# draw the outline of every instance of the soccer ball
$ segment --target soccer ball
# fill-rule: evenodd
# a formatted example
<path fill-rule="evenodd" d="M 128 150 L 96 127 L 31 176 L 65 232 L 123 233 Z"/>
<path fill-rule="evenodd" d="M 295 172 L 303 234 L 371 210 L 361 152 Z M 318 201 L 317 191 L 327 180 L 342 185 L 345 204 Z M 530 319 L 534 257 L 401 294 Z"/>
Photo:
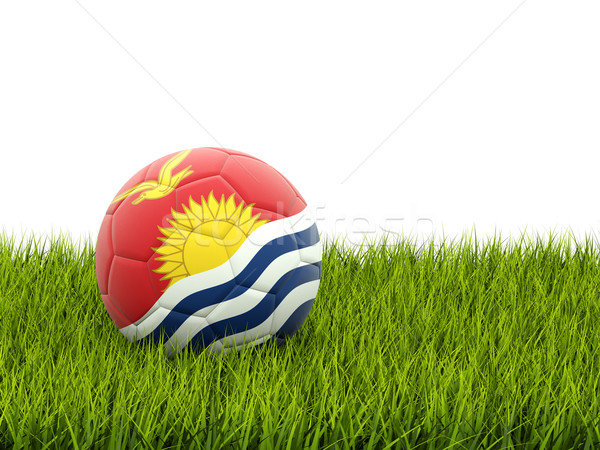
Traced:
<path fill-rule="evenodd" d="M 270 166 L 258 159 L 240 152 L 221 148 L 196 148 L 168 155 L 143 168 L 122 187 L 109 206 L 99 231 L 96 253 L 96 272 L 100 293 L 107 312 L 123 335 L 132 342 L 147 341 L 162 342 L 168 355 L 172 357 L 187 346 L 214 353 L 274 341 L 279 345 L 293 335 L 305 320 L 315 299 L 320 281 L 322 248 L 316 224 L 300 194 L 286 178 Z"/>

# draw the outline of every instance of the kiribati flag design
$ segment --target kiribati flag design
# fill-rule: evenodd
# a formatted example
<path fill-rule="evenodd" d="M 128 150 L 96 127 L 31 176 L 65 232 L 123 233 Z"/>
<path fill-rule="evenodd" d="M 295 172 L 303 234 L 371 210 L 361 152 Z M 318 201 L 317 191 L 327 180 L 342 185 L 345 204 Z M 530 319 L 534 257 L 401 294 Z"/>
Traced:
<path fill-rule="evenodd" d="M 107 212 L 99 234 L 96 257 L 98 283 L 107 311 L 123 335 L 132 341 L 163 341 L 168 354 L 173 355 L 188 345 L 215 353 L 274 340 L 279 344 L 294 334 L 306 319 L 316 297 L 320 280 L 322 249 L 316 224 L 299 192 L 277 171 L 260 160 L 228 149 L 200 148 L 166 156 L 136 174 L 119 192 Z"/>

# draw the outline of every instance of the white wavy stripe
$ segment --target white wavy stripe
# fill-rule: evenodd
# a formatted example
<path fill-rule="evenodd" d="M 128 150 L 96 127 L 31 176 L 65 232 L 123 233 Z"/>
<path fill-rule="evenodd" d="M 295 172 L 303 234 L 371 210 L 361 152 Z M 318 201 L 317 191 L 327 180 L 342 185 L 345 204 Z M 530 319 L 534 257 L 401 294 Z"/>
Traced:
<path fill-rule="evenodd" d="M 207 323 L 203 320 L 198 321 L 194 318 L 204 319 L 210 315 L 211 323 L 244 313 L 255 307 L 278 280 L 288 272 L 291 268 L 295 268 L 321 261 L 322 255 L 322 245 L 320 241 L 311 246 L 283 254 L 271 262 L 255 282 L 241 294 L 225 301 L 203 308 L 190 315 L 174 334 L 177 339 L 184 339 L 188 330 L 195 330 L 194 335 Z M 131 341 L 142 339 L 158 327 L 171 310 L 161 305 L 142 323 L 134 327 L 129 326 L 120 330 Z"/>
<path fill-rule="evenodd" d="M 210 344 L 206 350 L 211 353 L 220 352 L 224 345 L 226 353 L 234 346 L 239 349 L 244 345 L 251 343 L 255 345 L 261 343 L 265 338 L 273 336 L 278 330 L 273 328 L 274 322 L 283 325 L 287 320 L 303 303 L 316 297 L 320 280 L 314 280 L 302 284 L 291 290 L 265 321 L 254 328 L 225 337 Z M 205 319 L 197 318 L 186 321 L 164 345 L 167 355 L 171 356 L 183 349 L 195 335 L 211 323 L 215 323 L 221 319 L 213 319 L 212 314 Z M 265 294 L 254 291 L 256 297 L 261 299 Z M 236 301 L 235 306 L 235 315 L 238 314 Z"/>
<path fill-rule="evenodd" d="M 274 328 L 273 324 L 277 323 L 283 325 L 298 308 L 300 306 L 307 301 L 315 298 L 317 293 L 320 280 L 315 280 L 298 286 L 289 293 L 273 312 L 270 317 L 257 327 L 220 339 L 210 344 L 207 348 L 207 352 L 212 354 L 220 352 L 225 345 L 223 352 L 226 354 L 234 348 L 239 349 L 248 344 L 258 345 L 264 341 L 269 339 L 279 330 Z M 271 324 L 269 329 L 267 324 Z"/>
<path fill-rule="evenodd" d="M 261 279 L 259 279 L 248 289 L 238 296 L 218 304 L 206 315 L 193 315 L 197 317 L 205 317 L 207 321 L 186 320 L 171 337 L 170 342 L 176 340 L 183 343 L 190 334 L 194 336 L 210 323 L 210 324 L 246 313 L 258 305 L 265 296 L 266 292 L 257 287 Z M 290 266 L 282 266 L 280 258 L 287 256 L 289 254 L 285 254 L 273 261 L 265 271 L 277 272 L 279 276 L 273 277 L 269 277 L 273 280 L 269 288 L 273 286 L 285 273 Z M 320 261 L 320 257 L 318 261 L 306 261 L 305 264 L 298 262 L 295 267 Z M 271 275 L 266 272 L 265 275 Z"/>
<path fill-rule="evenodd" d="M 204 272 L 192 275 L 179 281 L 169 288 L 142 317 L 132 324 L 119 329 L 127 338 L 133 341 L 141 338 L 152 332 L 181 300 L 196 292 L 227 282 L 241 272 L 264 245 L 275 239 L 305 230 L 315 223 L 309 209 L 305 208 L 304 210 L 293 216 L 266 223 L 253 232 L 243 243 L 230 259 L 219 266 Z M 321 241 L 316 244 L 296 251 L 287 252 L 304 261 L 316 262 L 321 260 Z M 213 305 L 196 312 L 197 316 L 205 316 L 219 305 Z M 261 286 L 266 286 L 266 276 L 261 282 Z"/>

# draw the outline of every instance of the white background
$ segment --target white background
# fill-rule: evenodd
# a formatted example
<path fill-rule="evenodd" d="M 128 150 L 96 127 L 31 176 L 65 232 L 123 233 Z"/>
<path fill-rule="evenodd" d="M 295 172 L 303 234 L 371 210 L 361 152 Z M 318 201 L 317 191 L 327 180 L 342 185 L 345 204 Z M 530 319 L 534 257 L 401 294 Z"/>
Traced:
<path fill-rule="evenodd" d="M 295 184 L 319 218 L 319 227 L 326 235 L 348 235 L 356 241 L 363 231 L 388 231 L 421 236 L 456 236 L 475 227 L 478 237 L 500 232 L 502 236 L 570 230 L 578 237 L 598 232 L 600 219 L 597 155 L 600 148 L 600 3 L 596 1 L 363 1 L 244 2 L 150 1 L 108 2 L 73 0 L 57 2 L 2 2 L 0 6 L 0 228 L 15 235 L 67 232 L 74 236 L 91 235 L 95 240 L 104 212 L 119 188 L 139 169 L 166 154 L 193 147 L 222 146 L 252 154 L 275 167 Z"/>

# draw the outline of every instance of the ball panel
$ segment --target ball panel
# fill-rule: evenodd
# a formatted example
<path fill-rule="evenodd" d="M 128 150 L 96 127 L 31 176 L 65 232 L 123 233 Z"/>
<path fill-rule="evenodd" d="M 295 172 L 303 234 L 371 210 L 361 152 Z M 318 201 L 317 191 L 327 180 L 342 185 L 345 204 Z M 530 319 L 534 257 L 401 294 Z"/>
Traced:
<path fill-rule="evenodd" d="M 298 267 L 300 263 L 299 254 L 295 251 L 290 251 L 280 256 L 276 259 L 270 265 L 252 285 L 252 288 L 265 292 L 273 292 L 272 289 L 281 284 L 280 280 L 289 276 L 291 271 Z"/>
<path fill-rule="evenodd" d="M 148 165 L 139 171 L 126 183 L 122 187 L 115 196 L 116 197 L 122 194 L 145 180 L 146 174 L 151 166 Z M 110 204 L 105 214 L 114 214 L 115 212 L 123 202 L 125 200 L 121 200 L 118 202 Z"/>
<path fill-rule="evenodd" d="M 270 317 L 273 311 L 275 303 L 275 297 L 274 295 L 252 289 L 246 289 L 238 299 L 237 297 L 223 303 L 206 317 L 210 327 L 218 339 L 222 339 L 226 336 L 232 336 L 257 327 L 268 320 L 269 326 L 266 330 L 270 330 Z M 252 336 L 253 339 L 261 336 Z"/>
<path fill-rule="evenodd" d="M 295 272 L 297 269 L 297 267 L 295 267 L 290 270 L 284 274 L 274 283 L 272 285 L 269 289 L 269 293 L 273 294 L 277 294 L 282 287 L 289 283 L 293 276 L 294 276 Z"/>
<path fill-rule="evenodd" d="M 306 282 L 290 290 L 287 285 L 282 287 L 276 295 L 277 306 L 274 313 L 272 334 L 284 337 L 279 333 L 294 315 L 306 302 L 315 300 L 319 284 L 319 279 L 317 278 L 310 281 Z M 303 266 L 295 272 L 294 277 L 298 273 L 303 277 L 309 278 L 310 275 L 307 271 L 299 272 L 301 268 L 311 267 L 313 266 Z M 320 276 L 319 272 L 316 276 Z M 304 320 L 305 316 L 301 319 Z"/>
<path fill-rule="evenodd" d="M 226 154 L 229 155 L 234 156 L 241 156 L 253 159 L 259 161 L 261 160 L 259 159 L 246 153 L 232 149 L 219 147 L 210 147 L 210 148 L 221 151 Z"/>
<path fill-rule="evenodd" d="M 261 213 L 259 219 L 263 220 L 263 219 L 271 221 L 274 220 L 278 220 L 283 218 L 286 217 L 286 216 L 267 210 L 261 208 L 253 207 L 252 212 L 253 210 L 253 214 Z"/>
<path fill-rule="evenodd" d="M 108 281 L 110 268 L 114 255 L 112 239 L 112 225 L 113 215 L 106 215 L 103 220 L 99 231 L 96 248 L 95 263 L 97 280 L 99 288 L 101 294 L 108 294 Z"/>
<path fill-rule="evenodd" d="M 155 328 L 158 327 L 171 311 L 161 307 L 157 302 L 144 316 L 136 321 L 138 325 L 132 324 L 120 330 L 123 335 L 132 342 L 146 338 L 151 335 Z"/>
<path fill-rule="evenodd" d="M 185 186 L 179 187 L 176 191 L 175 201 L 177 205 L 184 205 L 189 207 L 189 201 L 190 195 L 196 203 L 200 204 L 202 195 L 206 200 L 211 190 L 216 200 L 220 201 L 222 195 L 227 199 L 232 193 L 237 204 L 243 200 L 243 199 L 228 182 L 219 175 L 215 175 L 206 178 L 193 181 Z M 182 212 L 182 206 L 178 206 L 177 211 Z"/>
<path fill-rule="evenodd" d="M 299 199 L 303 202 L 302 203 L 306 205 L 306 202 L 300 193 L 296 188 L 284 175 L 280 174 L 286 181 Z"/>
<path fill-rule="evenodd" d="M 297 238 L 297 243 L 299 247 L 306 247 L 310 245 L 315 242 L 319 242 L 320 240 L 316 224 L 313 225 L 298 233 Z"/>
<path fill-rule="evenodd" d="M 164 275 L 165 274 L 154 272 L 163 266 L 164 262 L 155 259 L 162 256 L 161 254 L 154 252 L 147 261 L 146 264 L 151 275 L 150 278 L 152 285 L 152 287 L 158 298 L 167 287 L 169 283 L 169 279 L 161 280 Z"/>
<path fill-rule="evenodd" d="M 307 247 L 302 248 L 299 250 L 300 258 L 303 262 L 310 264 L 320 264 L 322 257 L 322 244 L 319 240 L 319 243 L 315 245 Z"/>
<path fill-rule="evenodd" d="M 112 300 L 130 323 L 134 323 L 145 315 L 150 308 L 155 304 L 158 298 L 153 290 L 148 267 L 145 262 L 139 261 L 118 256 L 115 256 L 110 272 L 109 281 L 109 294 Z"/>
<path fill-rule="evenodd" d="M 171 193 L 165 197 L 151 200 L 145 200 L 138 204 L 132 204 L 132 200 L 137 196 L 131 196 L 125 200 L 121 207 L 113 214 L 113 231 L 112 236 L 116 255 L 141 261 L 147 261 L 153 254 L 152 247 L 159 247 L 162 242 L 157 238 L 163 236 L 157 227 L 171 227 L 167 221 L 171 216 L 171 208 L 176 209 L 175 194 Z"/>
<path fill-rule="evenodd" d="M 252 347 L 258 346 L 266 340 L 270 339 L 270 331 L 272 319 L 269 318 L 255 327 L 235 333 L 228 333 L 222 338 L 217 341 L 212 345 L 218 346 L 219 350 L 224 347 L 224 353 L 227 353 L 234 348 L 241 349 L 244 345 Z"/>
<path fill-rule="evenodd" d="M 314 302 L 314 298 L 303 303 L 299 306 L 279 328 L 279 329 L 275 334 L 275 336 L 281 339 L 287 339 L 294 335 L 302 325 L 305 321 L 311 309 Z"/>
<path fill-rule="evenodd" d="M 210 325 L 206 326 L 203 326 L 200 331 L 195 334 L 188 343 L 192 351 L 201 351 L 207 347 L 217 339 Z"/>
<path fill-rule="evenodd" d="M 211 332 L 206 320 L 204 317 L 188 316 L 183 323 L 171 336 L 167 343 L 167 347 L 170 353 L 178 352 L 184 349 L 191 341 L 194 337 L 204 329 L 207 329 L 208 331 L 205 337 L 210 337 Z"/>
<path fill-rule="evenodd" d="M 117 327 L 121 328 L 130 324 L 130 322 L 122 313 L 113 302 L 108 294 L 101 294 L 102 300 L 109 315 Z"/>
<path fill-rule="evenodd" d="M 307 205 L 302 197 L 297 197 L 297 199 L 294 205 L 290 211 L 289 216 L 292 216 L 299 213 L 306 208 Z"/>
<path fill-rule="evenodd" d="M 212 148 L 195 148 L 176 166 L 173 168 L 172 173 L 174 175 L 190 166 L 193 173 L 185 177 L 179 182 L 178 187 L 182 187 L 195 181 L 219 174 L 225 162 L 228 158 L 227 154 Z M 180 152 L 174 152 L 155 161 L 150 166 L 146 176 L 146 180 L 158 180 L 160 172 L 167 161 L 172 158 Z"/>
<path fill-rule="evenodd" d="M 294 304 L 298 306 L 298 300 L 304 301 L 315 297 L 320 279 L 320 265 L 314 264 L 306 264 L 300 266 L 295 269 L 289 281 L 278 289 L 276 294 L 277 300 L 277 304 L 286 305 Z"/>
<path fill-rule="evenodd" d="M 241 156 L 231 156 L 224 165 L 221 175 L 244 199 L 248 203 L 254 203 L 256 207 L 277 213 L 287 218 L 296 200 L 297 196 L 286 180 L 274 169 L 261 161 Z"/>

